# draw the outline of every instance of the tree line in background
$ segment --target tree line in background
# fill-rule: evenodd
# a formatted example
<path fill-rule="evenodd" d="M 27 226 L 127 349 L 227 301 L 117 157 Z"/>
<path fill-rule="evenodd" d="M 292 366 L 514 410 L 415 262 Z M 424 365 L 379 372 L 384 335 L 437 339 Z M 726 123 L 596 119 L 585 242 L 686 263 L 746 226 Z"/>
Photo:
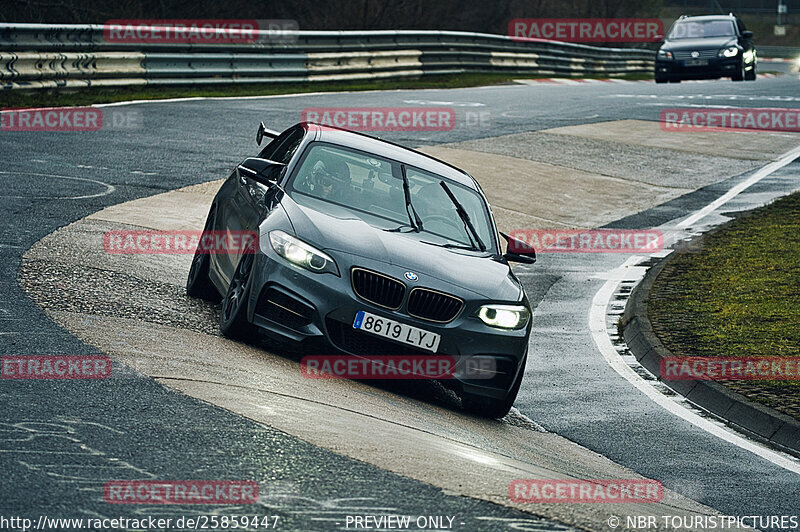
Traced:
<path fill-rule="evenodd" d="M 469 31 L 506 34 L 509 21 L 515 18 L 606 18 L 657 17 L 662 7 L 662 0 L 497 0 L 490 2 L 483 0 L 230 0 L 119 0 L 106 3 L 95 0 L 15 0 L 7 3 L 0 12 L 2 22 L 74 23 L 102 23 L 111 19 L 289 19 L 297 21 L 300 29 L 315 30 L 428 29 Z"/>

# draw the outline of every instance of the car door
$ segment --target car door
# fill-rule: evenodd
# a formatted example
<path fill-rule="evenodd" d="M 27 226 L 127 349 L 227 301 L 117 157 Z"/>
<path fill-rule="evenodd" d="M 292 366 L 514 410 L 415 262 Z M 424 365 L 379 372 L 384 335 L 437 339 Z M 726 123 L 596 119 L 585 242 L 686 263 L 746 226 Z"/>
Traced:
<path fill-rule="evenodd" d="M 219 214 L 223 219 L 222 230 L 229 234 L 244 231 L 250 231 L 257 232 L 259 225 L 269 210 L 275 205 L 272 199 L 277 191 L 277 187 L 269 187 L 250 178 L 236 169 L 233 176 L 234 188 L 226 205 Z M 296 126 L 284 132 L 260 152 L 258 157 L 285 164 L 290 161 L 303 139 L 305 131 L 302 127 Z M 220 268 L 220 276 L 228 285 L 242 254 L 240 251 L 218 255 L 218 264 Z"/>

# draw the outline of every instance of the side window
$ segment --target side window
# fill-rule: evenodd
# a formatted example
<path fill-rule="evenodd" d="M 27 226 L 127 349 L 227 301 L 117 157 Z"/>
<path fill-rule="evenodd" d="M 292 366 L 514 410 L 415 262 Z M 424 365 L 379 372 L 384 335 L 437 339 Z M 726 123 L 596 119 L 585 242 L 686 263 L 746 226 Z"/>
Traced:
<path fill-rule="evenodd" d="M 260 158 L 267 159 L 285 164 L 289 162 L 302 141 L 305 131 L 301 126 L 290 130 L 281 135 L 263 149 L 259 156 Z"/>

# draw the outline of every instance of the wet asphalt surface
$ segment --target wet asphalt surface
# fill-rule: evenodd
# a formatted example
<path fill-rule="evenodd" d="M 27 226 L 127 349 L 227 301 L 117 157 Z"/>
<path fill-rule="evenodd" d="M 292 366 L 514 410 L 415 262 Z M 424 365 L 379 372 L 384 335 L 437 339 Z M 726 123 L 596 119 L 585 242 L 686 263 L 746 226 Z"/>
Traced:
<path fill-rule="evenodd" d="M 455 516 L 455 530 L 506 530 L 526 519 L 525 529 L 560 529 L 556 525 L 504 507 L 446 494 L 429 486 L 317 448 L 282 433 L 169 390 L 142 376 L 101 381 L 0 381 L 0 465 L 5 480 L 0 484 L 0 515 L 32 518 L 199 514 L 278 515 L 282 530 L 328 530 L 344 526 L 344 515 L 386 513 Z M 5 214 L 0 230 L 0 354 L 92 354 L 93 350 L 50 321 L 20 289 L 17 278 L 21 255 L 35 242 L 56 229 L 110 205 L 225 176 L 239 160 L 256 152 L 252 134 L 259 119 L 278 131 L 298 121 L 301 109 L 308 106 L 447 105 L 454 106 L 460 124 L 451 132 L 381 134 L 386 138 L 411 146 L 462 141 L 569 125 L 626 118 L 657 119 L 658 108 L 635 103 L 660 99 L 666 106 L 697 102 L 757 107 L 798 107 L 797 77 L 786 76 L 750 84 L 706 83 L 659 86 L 649 83 L 601 84 L 586 86 L 513 86 L 456 90 L 317 95 L 295 98 L 157 103 L 107 109 L 140 111 L 143 127 L 127 131 L 70 132 L 0 132 L 0 153 L 5 164 L 0 172 L 0 211 Z M 638 397 L 605 365 L 586 334 L 586 317 L 580 306 L 602 283 L 587 276 L 617 266 L 617 257 L 549 256 L 523 277 L 532 300 L 538 301 L 532 360 L 516 407 L 543 426 L 727 514 L 796 514 L 798 477 L 743 453 L 667 415 Z M 260 486 L 259 503 L 245 507 L 121 507 L 103 502 L 102 485 L 111 479 L 254 479 Z M 738 177 L 622 221 L 622 227 L 651 227 L 697 208 L 725 192 Z M 479 127 L 467 127 L 477 110 L 490 111 L 490 120 Z M 554 352 L 547 346 L 566 337 L 572 352 Z M 765 180 L 758 187 L 780 186 L 777 180 Z M 797 178 L 797 163 L 783 170 Z"/>
<path fill-rule="evenodd" d="M 526 289 L 547 286 L 547 293 L 538 301 L 532 335 L 532 357 L 515 407 L 546 428 L 629 467 L 646 477 L 660 480 L 665 487 L 712 507 L 727 515 L 796 515 L 800 509 L 797 489 L 800 483 L 797 473 L 788 471 L 720 439 L 665 411 L 636 390 L 610 367 L 595 347 L 589 331 L 587 309 L 605 280 L 596 276 L 620 266 L 628 256 L 541 253 L 535 267 L 521 277 Z M 611 224 L 606 227 L 633 229 L 657 226 L 695 211 L 723 194 L 751 174 L 747 173 L 710 186 Z M 787 194 L 800 189 L 800 159 L 753 186 L 720 210 L 731 214 L 751 209 L 779 195 Z M 618 305 L 620 314 L 633 285 L 623 281 L 610 305 Z M 616 316 L 608 316 L 608 331 L 616 331 Z"/>

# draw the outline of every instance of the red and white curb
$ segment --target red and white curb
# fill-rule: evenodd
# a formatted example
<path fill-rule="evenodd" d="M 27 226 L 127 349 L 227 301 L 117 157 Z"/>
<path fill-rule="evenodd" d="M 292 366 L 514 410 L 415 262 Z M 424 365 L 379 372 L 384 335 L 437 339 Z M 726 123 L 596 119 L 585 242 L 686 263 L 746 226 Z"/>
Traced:
<path fill-rule="evenodd" d="M 545 84 L 568 85 L 586 85 L 602 83 L 653 83 L 653 79 L 635 80 L 618 79 L 610 78 L 590 79 L 568 78 L 537 78 L 535 79 L 515 79 L 514 82 L 529 85 Z M 683 80 L 683 83 L 707 83 L 717 81 L 716 79 L 711 79 L 707 80 Z M 757 78 L 774 78 L 779 75 L 770 73 L 761 74 L 759 73 Z"/>

